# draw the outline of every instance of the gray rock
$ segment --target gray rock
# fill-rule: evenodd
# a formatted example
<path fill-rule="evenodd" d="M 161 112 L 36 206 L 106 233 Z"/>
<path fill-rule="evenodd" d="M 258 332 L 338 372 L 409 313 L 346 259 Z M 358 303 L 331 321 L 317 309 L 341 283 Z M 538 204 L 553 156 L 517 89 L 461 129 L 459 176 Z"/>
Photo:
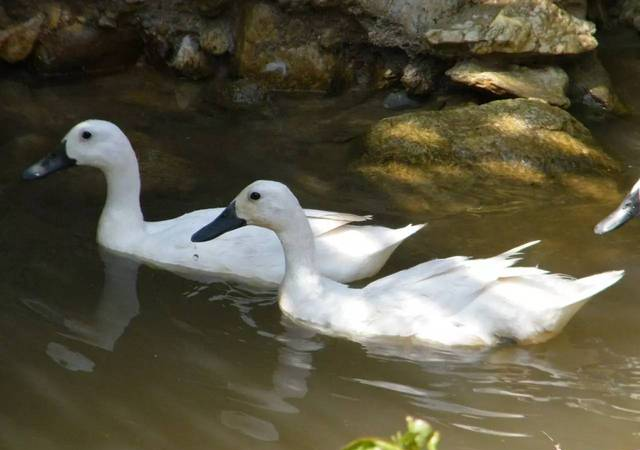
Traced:
<path fill-rule="evenodd" d="M 300 8 L 304 5 L 329 8 L 337 8 L 356 17 L 367 30 L 369 42 L 382 47 L 400 47 L 413 54 L 434 52 L 461 55 L 498 53 L 555 55 L 581 53 L 594 49 L 597 45 L 594 25 L 584 20 L 585 0 L 564 0 L 559 3 L 568 7 L 572 13 L 567 12 L 559 7 L 551 0 L 505 0 L 501 1 L 487 0 L 468 1 L 462 0 L 431 0 L 427 3 L 423 0 L 280 0 L 280 2 Z"/>
<path fill-rule="evenodd" d="M 614 90 L 608 73 L 603 66 L 595 52 L 591 52 L 582 56 L 571 64 L 567 65 L 567 70 L 571 80 L 569 93 L 575 102 L 602 109 L 616 114 L 623 115 L 629 112 L 627 107 L 616 94 Z"/>
<path fill-rule="evenodd" d="M 518 97 L 540 99 L 554 105 L 566 108 L 571 104 L 565 94 L 569 79 L 566 73 L 560 68 L 552 66 L 533 68 L 513 64 L 509 65 L 472 59 L 460 62 L 446 72 L 451 79 L 457 82 L 500 95 L 510 95 Z"/>
<path fill-rule="evenodd" d="M 182 39 L 173 60 L 170 62 L 170 66 L 182 73 L 193 78 L 201 78 L 211 75 L 214 71 L 214 66 L 205 53 L 200 50 L 199 44 L 195 37 L 186 34 Z"/>
<path fill-rule="evenodd" d="M 399 110 L 419 107 L 421 104 L 419 101 L 411 98 L 406 91 L 395 91 L 388 94 L 383 101 L 383 105 L 385 109 L 394 110 Z"/>
<path fill-rule="evenodd" d="M 227 53 L 233 53 L 235 44 L 233 35 L 230 23 L 225 20 L 217 20 L 204 27 L 200 34 L 200 46 L 204 51 L 213 55 L 221 55 Z"/>
<path fill-rule="evenodd" d="M 442 72 L 442 64 L 434 59 L 425 57 L 421 57 L 413 60 L 405 66 L 400 80 L 402 84 L 408 92 L 414 95 L 425 95 L 432 90 L 438 77 Z"/>
<path fill-rule="evenodd" d="M 425 34 L 428 43 L 436 47 L 448 47 L 442 51 L 451 52 L 481 54 L 499 53 L 553 55 L 577 54 L 593 50 L 597 45 L 597 40 L 593 35 L 596 30 L 594 24 L 580 19 L 561 9 L 550 0 L 519 0 L 502 3 L 484 2 L 471 4 L 449 19 L 440 21 Z"/>

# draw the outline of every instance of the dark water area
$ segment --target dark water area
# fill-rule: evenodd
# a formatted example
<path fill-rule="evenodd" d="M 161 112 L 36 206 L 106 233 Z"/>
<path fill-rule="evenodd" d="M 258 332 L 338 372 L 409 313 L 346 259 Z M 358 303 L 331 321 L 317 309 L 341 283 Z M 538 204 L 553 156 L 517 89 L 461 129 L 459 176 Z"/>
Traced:
<path fill-rule="evenodd" d="M 457 192 L 475 200 L 468 209 L 447 209 L 448 201 L 406 208 L 401 193 L 387 192 L 351 169 L 362 150 L 360 139 L 369 124 L 387 115 L 380 96 L 277 98 L 272 106 L 253 111 L 223 111 L 203 101 L 202 86 L 137 69 L 129 73 L 67 83 L 31 83 L 19 78 L 0 79 L 0 206 L 0 255 L 0 449 L 35 449 L 336 449 L 358 435 L 387 435 L 402 427 L 407 414 L 429 419 L 444 435 L 442 449 L 552 449 L 557 442 L 564 449 L 636 448 L 640 446 L 640 307 L 636 285 L 640 280 L 640 222 L 631 223 L 615 234 L 597 238 L 591 229 L 616 203 L 609 200 L 592 200 L 555 188 L 514 189 L 506 186 L 480 192 Z M 206 285 L 105 252 L 95 244 L 95 230 L 104 199 L 104 179 L 95 169 L 78 167 L 38 182 L 22 182 L 19 175 L 26 166 L 53 149 L 70 127 L 87 117 L 114 121 L 127 133 L 140 158 L 143 175 L 142 207 L 148 220 L 174 217 L 188 210 L 225 205 L 244 186 L 259 177 L 287 182 L 306 207 L 376 215 L 376 223 L 391 226 L 428 221 L 430 225 L 398 249 L 382 273 L 389 273 L 431 258 L 461 254 L 487 257 L 533 239 L 542 239 L 524 262 L 578 277 L 609 269 L 627 269 L 624 280 L 598 296 L 576 315 L 560 336 L 543 345 L 482 350 L 438 349 L 386 343 L 361 344 L 315 334 L 286 321 L 279 312 L 273 292 L 250 292 L 242 287 L 219 283 Z M 625 167 L 615 179 L 622 193 L 640 174 L 640 121 L 637 114 L 618 119 L 575 111 L 609 153 Z M 633 34 L 605 39 L 601 56 L 625 102 L 640 112 L 640 40 Z"/>

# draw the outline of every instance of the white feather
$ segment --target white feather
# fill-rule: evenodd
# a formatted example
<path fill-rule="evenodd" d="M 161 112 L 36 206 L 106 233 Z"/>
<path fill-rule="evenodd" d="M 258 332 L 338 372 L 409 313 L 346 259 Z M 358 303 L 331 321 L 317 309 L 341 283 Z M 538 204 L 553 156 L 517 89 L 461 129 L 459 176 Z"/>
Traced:
<path fill-rule="evenodd" d="M 278 284 L 284 275 L 284 258 L 282 249 L 274 233 L 266 229 L 248 226 L 234 231 L 211 242 L 195 244 L 190 241 L 191 235 L 219 215 L 223 208 L 193 211 L 176 218 L 155 222 L 144 221 L 140 205 L 140 178 L 137 158 L 127 138 L 117 126 L 106 121 L 88 120 L 73 127 L 64 139 L 66 155 L 78 164 L 96 167 L 104 173 L 107 181 L 107 198 L 98 226 L 97 241 L 106 248 L 191 277 L 198 277 L 202 272 L 227 279 L 231 278 L 252 284 Z M 373 275 L 381 268 L 395 248 L 405 239 L 421 226 L 401 228 L 397 230 L 376 226 L 351 226 L 351 222 L 364 222 L 372 217 L 318 210 L 306 210 L 309 225 L 317 239 L 319 271 L 328 277 L 346 282 Z"/>
<path fill-rule="evenodd" d="M 577 280 L 567 276 L 553 274 L 535 267 L 513 267 L 522 252 L 540 241 L 529 242 L 491 258 L 479 259 L 458 256 L 426 262 L 375 281 L 361 289 L 355 289 L 328 279 L 318 273 L 313 259 L 314 245 L 311 231 L 293 194 L 282 184 L 269 181 L 258 181 L 246 188 L 236 199 L 238 210 L 250 224 L 253 217 L 259 217 L 262 224 L 276 229 L 285 251 L 287 267 L 279 298 L 280 307 L 289 316 L 328 333 L 347 336 L 356 339 L 389 336 L 401 336 L 444 345 L 494 345 L 506 339 L 522 343 L 542 342 L 556 335 L 589 298 L 618 281 L 623 275 L 622 271 L 608 272 Z M 265 192 L 263 204 L 246 204 L 246 192 Z M 287 211 L 287 221 L 269 214 L 271 210 Z M 270 207 L 277 202 L 277 208 Z"/>

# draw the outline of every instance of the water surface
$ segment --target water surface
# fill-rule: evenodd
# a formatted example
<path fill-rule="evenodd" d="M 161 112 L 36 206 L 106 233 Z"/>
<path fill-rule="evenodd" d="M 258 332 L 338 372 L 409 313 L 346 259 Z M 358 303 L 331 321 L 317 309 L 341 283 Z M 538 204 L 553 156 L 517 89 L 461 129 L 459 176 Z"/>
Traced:
<path fill-rule="evenodd" d="M 0 80 L 0 145 L 3 157 L 0 173 L 1 234 L 0 331 L 0 449 L 62 449 L 336 449 L 359 434 L 388 435 L 400 428 L 407 413 L 430 420 L 444 435 L 443 449 L 501 450 L 554 448 L 573 449 L 634 448 L 640 446 L 640 308 L 635 285 L 640 279 L 640 222 L 631 223 L 611 236 L 595 237 L 591 227 L 615 205 L 557 189 L 496 187 L 482 192 L 457 192 L 472 201 L 465 209 L 447 207 L 447 201 L 420 204 L 408 210 L 400 193 L 386 191 L 350 170 L 361 149 L 359 137 L 371 122 L 389 113 L 381 108 L 381 98 L 356 95 L 334 98 L 277 99 L 273 106 L 252 112 L 220 110 L 203 101 L 200 86 L 136 69 L 132 73 L 66 83 L 31 83 L 20 78 Z M 101 251 L 95 243 L 95 230 L 104 195 L 104 182 L 97 171 L 80 167 L 31 184 L 18 181 L 25 166 L 54 148 L 68 128 L 87 117 L 114 120 L 127 132 L 139 154 L 143 171 L 143 208 L 148 219 L 169 218 L 191 209 L 225 205 L 245 184 L 258 178 L 274 178 L 288 183 L 307 207 L 376 214 L 378 223 L 392 226 L 428 221 L 430 226 L 400 247 L 384 270 L 386 274 L 428 259 L 459 254 L 490 256 L 532 239 L 543 239 L 526 257 L 527 263 L 578 276 L 610 269 L 627 269 L 626 278 L 582 309 L 559 337 L 543 345 L 482 350 L 447 350 L 388 343 L 361 344 L 314 334 L 283 320 L 271 292 L 255 292 L 222 283 L 205 285 Z M 579 112 L 605 148 L 625 166 L 615 181 L 624 191 L 640 173 L 640 120 L 635 116 L 617 119 Z M 626 101 L 639 111 L 640 49 L 631 35 L 605 42 L 605 61 Z"/>

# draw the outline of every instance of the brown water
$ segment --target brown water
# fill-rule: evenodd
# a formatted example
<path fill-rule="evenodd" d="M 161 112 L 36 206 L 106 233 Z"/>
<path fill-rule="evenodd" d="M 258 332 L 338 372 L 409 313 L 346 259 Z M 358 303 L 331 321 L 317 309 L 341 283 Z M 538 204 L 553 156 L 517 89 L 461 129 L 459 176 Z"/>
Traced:
<path fill-rule="evenodd" d="M 379 98 L 331 98 L 281 99 L 259 112 L 220 111 L 200 101 L 200 87 L 136 70 L 129 74 L 62 84 L 36 84 L 15 80 L 0 80 L 0 195 L 2 240 L 0 266 L 0 449 L 15 449 L 336 449 L 357 435 L 387 435 L 400 428 L 407 413 L 428 419 L 444 433 L 443 449 L 553 449 L 556 442 L 566 449 L 640 448 L 640 306 L 635 285 L 640 279 L 640 221 L 609 236 L 596 238 L 591 227 L 615 205 L 555 189 L 497 187 L 481 192 L 456 192 L 457 197 L 472 199 L 466 209 L 447 207 L 449 198 L 407 209 L 400 193 L 384 191 L 348 169 L 361 149 L 357 138 L 374 119 L 386 115 Z M 544 240 L 525 261 L 578 276 L 609 269 L 626 268 L 627 277 L 583 308 L 559 337 L 544 345 L 483 350 L 453 350 L 360 344 L 310 333 L 282 320 L 272 293 L 250 293 L 235 285 L 204 285 L 100 251 L 93 239 L 105 189 L 102 178 L 94 170 L 80 167 L 32 184 L 18 181 L 23 167 L 52 149 L 71 125 L 90 117 L 114 120 L 128 133 L 141 158 L 144 174 L 143 206 L 148 219 L 170 218 L 190 209 L 224 205 L 247 183 L 257 178 L 274 178 L 289 183 L 307 207 L 376 214 L 378 223 L 389 225 L 430 221 L 429 227 L 400 247 L 384 270 L 385 274 L 428 259 L 456 254 L 488 256 L 532 239 Z M 623 190 L 640 174 L 640 121 L 637 116 L 617 119 L 580 114 L 606 149 L 626 166 L 617 181 Z M 634 34 L 607 43 L 604 58 L 627 102 L 640 112 L 640 48 Z"/>

